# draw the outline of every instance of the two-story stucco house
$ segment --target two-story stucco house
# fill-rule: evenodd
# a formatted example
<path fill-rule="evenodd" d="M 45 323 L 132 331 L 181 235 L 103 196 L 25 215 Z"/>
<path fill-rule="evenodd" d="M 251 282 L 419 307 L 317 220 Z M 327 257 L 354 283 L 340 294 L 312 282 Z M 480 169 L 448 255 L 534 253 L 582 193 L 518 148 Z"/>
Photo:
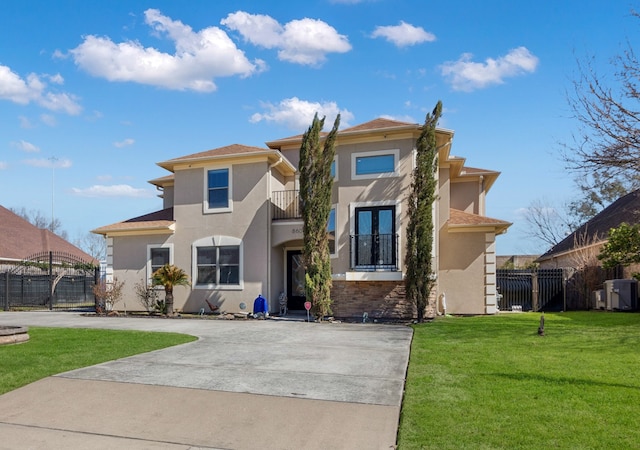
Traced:
<path fill-rule="evenodd" d="M 158 163 L 171 174 L 151 181 L 162 193 L 164 207 L 161 211 L 99 228 L 93 232 L 106 236 L 108 245 L 108 274 L 124 281 L 131 294 L 136 283 L 150 278 L 155 269 L 166 263 L 173 263 L 191 275 L 192 287 L 175 289 L 175 308 L 186 312 L 207 309 L 207 301 L 228 312 L 251 311 L 254 300 L 260 293 L 268 299 L 271 314 L 278 312 L 281 293 L 286 293 L 289 310 L 302 310 L 304 306 L 304 268 L 301 262 L 302 228 L 299 207 L 297 166 L 302 135 L 271 141 L 263 148 L 235 144 Z M 383 119 L 375 120 L 339 131 L 334 164 L 333 207 L 328 225 L 331 240 L 333 313 L 337 317 L 361 317 L 366 312 L 370 318 L 407 319 L 416 316 L 415 307 L 405 300 L 403 278 L 408 196 L 415 156 L 415 145 L 421 125 Z M 500 173 L 464 166 L 465 159 L 450 155 L 453 131 L 438 129 L 437 137 L 439 147 L 438 200 L 434 206 L 435 234 L 434 256 L 437 278 L 436 298 L 446 297 L 447 314 L 491 314 L 496 312 L 496 236 L 506 231 L 511 223 L 485 217 L 485 197 Z"/>

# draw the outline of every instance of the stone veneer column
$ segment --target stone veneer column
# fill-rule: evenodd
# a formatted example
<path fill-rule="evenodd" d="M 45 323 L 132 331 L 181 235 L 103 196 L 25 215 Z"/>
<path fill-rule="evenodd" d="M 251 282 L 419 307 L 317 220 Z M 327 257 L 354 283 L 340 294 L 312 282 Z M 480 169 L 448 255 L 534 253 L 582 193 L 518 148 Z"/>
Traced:
<path fill-rule="evenodd" d="M 484 277 L 485 283 L 485 314 L 494 314 L 498 313 L 497 302 L 496 275 L 496 254 L 495 233 L 485 233 L 485 273 Z"/>

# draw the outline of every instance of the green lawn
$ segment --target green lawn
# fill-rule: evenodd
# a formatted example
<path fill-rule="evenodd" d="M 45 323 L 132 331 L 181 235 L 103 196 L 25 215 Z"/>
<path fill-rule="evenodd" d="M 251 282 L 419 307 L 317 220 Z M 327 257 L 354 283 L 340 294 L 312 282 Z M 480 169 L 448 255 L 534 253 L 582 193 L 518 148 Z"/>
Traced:
<path fill-rule="evenodd" d="M 29 328 L 30 340 L 21 344 L 0 346 L 0 394 L 7 392 L 45 377 L 74 369 L 192 341 L 198 339 L 192 336 L 174 333 L 157 333 L 153 332 L 85 329 L 41 328 Z"/>
<path fill-rule="evenodd" d="M 441 318 L 431 323 L 416 325 L 409 366 L 399 432 L 399 449 L 623 449 L 640 448 L 640 313 L 572 312 L 545 315 L 545 337 L 537 336 L 540 314 L 532 313 L 460 318 L 453 317 Z"/>

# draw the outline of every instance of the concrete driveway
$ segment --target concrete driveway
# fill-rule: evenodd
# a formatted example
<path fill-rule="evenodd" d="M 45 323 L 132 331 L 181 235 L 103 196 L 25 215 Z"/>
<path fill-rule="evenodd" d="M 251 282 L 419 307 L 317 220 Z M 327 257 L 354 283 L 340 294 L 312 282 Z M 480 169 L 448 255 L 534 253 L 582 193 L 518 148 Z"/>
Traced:
<path fill-rule="evenodd" d="M 170 319 L 97 318 L 65 312 L 1 313 L 0 325 L 128 329 L 187 333 L 200 337 L 195 342 L 80 369 L 48 378 L 0 396 L 0 448 L 79 448 L 184 449 L 207 448 L 232 449 L 387 449 L 394 448 L 412 335 L 410 327 L 372 324 L 319 324 L 279 320 L 241 321 Z"/>

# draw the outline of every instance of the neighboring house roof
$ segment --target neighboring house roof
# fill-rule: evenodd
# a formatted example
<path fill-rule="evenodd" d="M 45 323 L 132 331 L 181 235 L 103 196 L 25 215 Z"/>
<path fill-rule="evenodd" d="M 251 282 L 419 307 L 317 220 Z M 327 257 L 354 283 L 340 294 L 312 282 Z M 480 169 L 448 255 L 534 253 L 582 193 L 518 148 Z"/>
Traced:
<path fill-rule="evenodd" d="M 606 240 L 610 229 L 618 227 L 623 223 L 633 224 L 640 223 L 640 189 L 626 195 L 618 199 L 549 250 L 540 257 L 538 261 L 543 261 L 583 246 Z"/>
<path fill-rule="evenodd" d="M 295 172 L 295 168 L 291 164 L 279 151 L 274 149 L 250 146 L 239 144 L 233 144 L 227 146 L 187 155 L 157 163 L 159 166 L 173 172 L 176 165 L 199 163 L 219 159 L 225 159 L 244 158 L 252 156 L 265 156 L 273 163 L 283 162 L 286 167 L 288 167 L 290 172 Z"/>
<path fill-rule="evenodd" d="M 41 229 L 37 227 L 8 209 L 0 206 L 0 259 L 9 260 L 24 260 L 38 253 L 47 252 L 61 252 L 69 254 L 80 260 L 97 264 L 98 262 L 93 257 L 54 233 L 46 229 Z"/>
<path fill-rule="evenodd" d="M 450 208 L 450 213 L 448 222 L 448 227 L 449 231 L 469 231 L 473 228 L 486 227 L 494 228 L 496 234 L 503 234 L 512 224 L 512 223 L 505 221 L 462 211 L 456 209 Z"/>
<path fill-rule="evenodd" d="M 117 233 L 132 233 L 157 232 L 172 233 L 174 228 L 175 222 L 173 216 L 173 208 L 171 207 L 127 220 L 98 228 L 91 232 L 103 235 Z"/>

